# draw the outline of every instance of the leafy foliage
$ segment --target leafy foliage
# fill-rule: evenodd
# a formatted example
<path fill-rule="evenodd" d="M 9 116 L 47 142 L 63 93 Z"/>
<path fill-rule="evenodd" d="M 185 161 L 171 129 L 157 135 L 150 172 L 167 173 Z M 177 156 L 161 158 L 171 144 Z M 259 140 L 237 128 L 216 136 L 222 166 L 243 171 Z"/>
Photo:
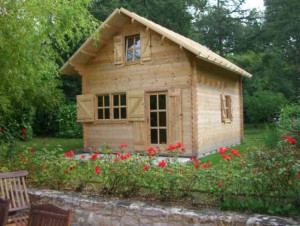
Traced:
<path fill-rule="evenodd" d="M 1 1 L 0 6 L 0 29 L 1 33 L 0 38 L 0 49 L 1 53 L 0 60 L 1 75 L 0 92 L 0 128 L 10 128 L 12 131 L 11 123 L 19 127 L 14 132 L 20 131 L 24 127 L 32 126 L 32 117 L 37 109 L 42 109 L 46 111 L 53 109 L 59 105 L 64 99 L 63 95 L 57 88 L 60 84 L 58 73 L 58 64 L 61 60 L 62 50 L 65 54 L 69 54 L 73 44 L 88 36 L 95 27 L 95 20 L 86 9 L 90 2 L 89 0 L 77 0 L 72 2 L 61 0 L 57 1 L 51 0 L 42 2 L 37 0 L 29 0 L 27 1 Z"/>
<path fill-rule="evenodd" d="M 60 107 L 56 116 L 56 120 L 58 125 L 58 131 L 57 136 L 62 137 L 73 138 L 82 137 L 82 125 L 76 121 L 77 117 L 76 115 L 77 113 L 77 106 L 74 102 L 70 104 L 61 106 Z"/>
<path fill-rule="evenodd" d="M 274 121 L 275 118 L 278 117 L 281 107 L 286 104 L 286 100 L 282 93 L 276 93 L 269 91 L 256 91 L 253 96 L 245 95 L 244 101 L 244 105 L 246 114 L 246 116 L 252 124 L 253 123 L 257 123 L 262 121 L 267 122 Z"/>

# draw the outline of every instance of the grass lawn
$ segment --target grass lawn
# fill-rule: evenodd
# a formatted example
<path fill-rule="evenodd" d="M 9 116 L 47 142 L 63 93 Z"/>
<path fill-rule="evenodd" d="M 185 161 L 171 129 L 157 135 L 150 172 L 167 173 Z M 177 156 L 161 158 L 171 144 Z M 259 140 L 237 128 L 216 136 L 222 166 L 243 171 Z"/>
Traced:
<path fill-rule="evenodd" d="M 244 139 L 242 144 L 232 147 L 232 149 L 236 149 L 239 150 L 239 153 L 245 153 L 249 150 L 251 150 L 251 147 L 258 146 L 262 144 L 263 142 L 263 138 L 265 127 L 265 126 L 266 125 L 262 124 L 255 127 L 252 125 L 245 125 L 244 132 Z M 214 154 L 212 154 L 206 157 L 201 158 L 201 162 L 211 161 L 215 164 L 218 164 L 222 159 L 218 152 Z"/>
<path fill-rule="evenodd" d="M 82 149 L 83 145 L 83 141 L 81 138 L 77 139 L 56 138 L 52 137 L 36 137 L 32 139 L 27 141 L 18 141 L 15 145 L 15 149 L 20 150 L 27 148 L 33 148 L 38 150 L 43 148 L 52 149 L 59 146 L 65 151 Z M 251 149 L 251 147 L 256 146 L 262 143 L 263 139 L 263 135 L 265 126 L 263 125 L 259 125 L 255 129 L 253 125 L 245 125 L 245 133 L 244 140 L 242 144 L 234 147 L 234 149 L 238 149 L 242 153 L 247 152 L 247 149 Z M 212 154 L 206 157 L 202 157 L 201 160 L 202 162 L 211 161 L 216 165 L 222 159 L 218 153 Z"/>
<path fill-rule="evenodd" d="M 83 141 L 81 138 L 77 139 L 73 139 L 48 137 L 34 137 L 33 139 L 26 141 L 17 141 L 15 145 L 15 149 L 18 150 L 22 150 L 23 148 L 27 148 L 27 147 L 39 150 L 43 148 L 52 149 L 56 147 L 61 147 L 64 151 L 68 151 L 72 149 L 74 150 L 79 149 L 83 147 Z"/>

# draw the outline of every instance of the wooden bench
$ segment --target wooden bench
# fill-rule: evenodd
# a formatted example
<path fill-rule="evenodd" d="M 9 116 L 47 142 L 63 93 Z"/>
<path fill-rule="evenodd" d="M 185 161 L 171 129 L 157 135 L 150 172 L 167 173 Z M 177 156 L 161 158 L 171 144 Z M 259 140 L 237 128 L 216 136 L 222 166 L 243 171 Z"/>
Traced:
<path fill-rule="evenodd" d="M 46 226 L 70 226 L 71 224 L 72 214 L 72 210 L 65 210 L 51 204 L 41 204 L 37 205 L 32 205 L 30 210 L 29 225 L 30 226 L 39 226 L 37 225 Z"/>
<path fill-rule="evenodd" d="M 25 177 L 28 175 L 28 171 L 18 171 L 16 172 L 0 173 L 0 196 L 7 200 L 10 200 L 9 208 L 8 213 L 9 211 L 8 221 L 7 225 L 23 226 L 28 225 L 29 211 L 30 205 L 29 198 L 25 181 Z"/>

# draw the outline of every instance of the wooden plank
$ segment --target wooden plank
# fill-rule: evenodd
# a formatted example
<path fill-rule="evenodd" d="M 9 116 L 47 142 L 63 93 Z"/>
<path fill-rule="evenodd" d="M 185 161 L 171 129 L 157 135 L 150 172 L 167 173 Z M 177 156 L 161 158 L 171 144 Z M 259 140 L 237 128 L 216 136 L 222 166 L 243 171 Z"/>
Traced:
<path fill-rule="evenodd" d="M 26 171 L 16 171 L 16 172 L 0 173 L 0 179 L 5 178 L 19 177 L 23 176 L 27 176 L 28 174 L 28 172 Z"/>

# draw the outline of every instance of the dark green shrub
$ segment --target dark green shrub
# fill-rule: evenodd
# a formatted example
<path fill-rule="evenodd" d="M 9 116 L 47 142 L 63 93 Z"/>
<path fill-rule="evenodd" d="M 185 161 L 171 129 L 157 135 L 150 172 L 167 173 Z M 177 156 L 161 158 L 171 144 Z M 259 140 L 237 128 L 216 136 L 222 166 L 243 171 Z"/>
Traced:
<path fill-rule="evenodd" d="M 69 138 L 77 138 L 82 137 L 82 125 L 76 121 L 77 119 L 77 115 L 76 110 L 77 108 L 75 103 L 71 103 L 71 104 L 64 105 L 60 107 L 57 114 L 56 119 L 58 126 L 58 131 L 57 136 Z"/>

